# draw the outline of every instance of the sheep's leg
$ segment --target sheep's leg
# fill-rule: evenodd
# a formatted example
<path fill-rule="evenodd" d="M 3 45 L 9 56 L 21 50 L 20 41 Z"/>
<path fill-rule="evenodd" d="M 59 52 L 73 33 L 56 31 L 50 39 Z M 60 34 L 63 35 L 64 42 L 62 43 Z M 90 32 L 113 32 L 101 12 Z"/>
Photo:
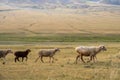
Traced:
<path fill-rule="evenodd" d="M 40 56 L 34 61 L 37 62 L 40 57 Z"/>
<path fill-rule="evenodd" d="M 86 62 L 83 60 L 83 56 L 81 54 L 81 59 L 83 62 L 84 63 Z"/>
<path fill-rule="evenodd" d="M 4 65 L 6 61 L 4 57 L 3 59 L 3 63 Z"/>
<path fill-rule="evenodd" d="M 94 63 L 98 60 L 97 59 L 96 55 L 92 57 L 94 58 L 93 59 Z"/>
<path fill-rule="evenodd" d="M 28 58 L 26 55 L 26 60 L 27 62 Z"/>
<path fill-rule="evenodd" d="M 24 58 L 23 56 L 22 59 L 22 63 L 24 59 Z"/>
<path fill-rule="evenodd" d="M 41 59 L 42 63 L 44 63 L 43 58 L 41 55 Z"/>
<path fill-rule="evenodd" d="M 14 60 L 16 63 L 16 56 Z"/>
<path fill-rule="evenodd" d="M 95 64 L 95 56 L 93 56 L 93 61 Z"/>
<path fill-rule="evenodd" d="M 95 56 L 95 58 L 97 62 L 97 58 L 95 54 L 94 58 Z"/>
<path fill-rule="evenodd" d="M 77 65 L 77 61 L 80 56 L 81 55 L 77 55 L 76 60 L 75 64 L 76 63 Z"/>
<path fill-rule="evenodd" d="M 80 61 L 80 57 L 79 56 L 78 61 Z"/>
<path fill-rule="evenodd" d="M 16 63 L 17 58 L 16 56 L 14 60 Z"/>
<path fill-rule="evenodd" d="M 14 61 L 16 62 L 19 61 L 20 63 L 19 57 L 15 57 Z"/>
<path fill-rule="evenodd" d="M 52 57 L 52 63 L 54 63 L 54 57 Z"/>
<path fill-rule="evenodd" d="M 49 64 L 51 61 L 51 57 L 49 57 Z"/>
<path fill-rule="evenodd" d="M 17 57 L 17 59 L 20 63 L 19 57 Z"/>
<path fill-rule="evenodd" d="M 90 60 L 86 62 L 88 62 L 92 61 L 93 56 L 90 56 Z"/>

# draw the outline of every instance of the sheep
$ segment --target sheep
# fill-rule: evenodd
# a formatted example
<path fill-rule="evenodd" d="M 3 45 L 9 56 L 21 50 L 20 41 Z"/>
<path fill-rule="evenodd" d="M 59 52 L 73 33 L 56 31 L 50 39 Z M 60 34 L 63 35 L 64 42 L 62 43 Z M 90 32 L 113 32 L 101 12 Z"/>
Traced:
<path fill-rule="evenodd" d="M 95 63 L 95 59 L 94 58 L 98 59 L 96 57 L 96 56 L 99 52 L 104 51 L 106 51 L 107 50 L 105 46 L 103 45 L 100 46 L 89 46 L 91 47 L 85 46 L 80 46 L 75 48 L 75 50 L 78 54 L 76 58 L 76 63 L 77 65 L 77 61 L 79 57 L 81 58 L 82 62 L 86 63 L 85 62 L 83 59 L 83 56 L 90 56 L 90 60 L 88 62 L 92 61 L 92 58 Z"/>
<path fill-rule="evenodd" d="M 5 64 L 6 60 L 5 58 L 7 54 L 12 53 L 13 53 L 12 50 L 0 50 L 0 58 L 3 58 L 3 64 Z"/>
<path fill-rule="evenodd" d="M 14 53 L 15 57 L 14 61 L 17 62 L 15 61 L 20 61 L 19 59 L 21 56 L 22 59 L 22 63 L 24 59 L 25 56 L 26 58 L 26 62 L 28 58 L 27 55 L 30 54 L 28 53 L 32 51 L 29 49 L 25 50 L 27 51 L 17 51 Z"/>
<path fill-rule="evenodd" d="M 56 49 L 47 50 L 43 50 L 39 51 L 38 56 L 39 56 L 35 61 L 36 63 L 38 59 L 41 58 L 42 63 L 44 63 L 43 58 L 44 57 L 49 57 L 50 58 L 49 63 L 51 62 L 51 57 L 53 59 L 52 62 L 53 64 L 54 60 L 54 57 L 52 56 L 54 56 L 56 52 L 60 51 L 60 49 L 58 48 L 54 48 Z"/>

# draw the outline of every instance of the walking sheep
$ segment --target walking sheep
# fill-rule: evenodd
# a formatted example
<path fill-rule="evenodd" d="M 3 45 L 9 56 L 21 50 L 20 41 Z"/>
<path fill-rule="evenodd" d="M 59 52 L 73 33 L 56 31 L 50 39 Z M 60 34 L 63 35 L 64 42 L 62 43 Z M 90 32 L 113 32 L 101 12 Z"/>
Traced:
<path fill-rule="evenodd" d="M 5 58 L 7 54 L 12 53 L 14 53 L 10 50 L 0 50 L 0 58 L 3 58 L 3 64 L 5 64 L 6 60 Z"/>
<path fill-rule="evenodd" d="M 24 59 L 25 56 L 26 58 L 26 62 L 28 58 L 27 55 L 30 54 L 28 53 L 32 51 L 29 49 L 25 50 L 27 51 L 17 51 L 14 53 L 15 57 L 14 61 L 15 59 L 15 63 L 16 61 L 20 61 L 19 59 L 21 56 L 22 59 L 22 63 Z"/>
<path fill-rule="evenodd" d="M 92 61 L 92 59 L 95 63 L 95 59 L 94 59 L 98 53 L 102 51 L 106 51 L 107 50 L 105 46 L 101 45 L 102 46 L 89 46 L 91 47 L 85 46 L 80 46 L 75 48 L 75 50 L 78 54 L 76 58 L 76 64 L 79 57 L 80 57 L 83 63 L 84 62 L 85 63 L 84 59 L 83 61 L 83 56 L 90 56 L 90 60 L 88 62 Z"/>
<path fill-rule="evenodd" d="M 56 49 L 48 50 L 42 50 L 38 53 L 39 57 L 35 60 L 36 63 L 38 59 L 41 58 L 41 60 L 44 64 L 43 57 L 49 57 L 50 58 L 49 63 L 51 62 L 51 57 L 53 59 L 52 62 L 54 61 L 54 57 L 53 57 L 57 51 L 61 51 L 60 50 L 59 48 L 54 48 Z"/>

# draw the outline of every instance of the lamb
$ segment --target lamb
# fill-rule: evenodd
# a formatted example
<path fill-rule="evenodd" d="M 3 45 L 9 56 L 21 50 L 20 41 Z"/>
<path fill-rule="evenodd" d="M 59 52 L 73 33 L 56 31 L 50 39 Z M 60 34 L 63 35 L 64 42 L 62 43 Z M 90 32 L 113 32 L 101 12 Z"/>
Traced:
<path fill-rule="evenodd" d="M 5 58 L 7 54 L 12 53 L 13 53 L 12 50 L 0 50 L 0 58 L 3 58 L 3 64 L 5 64 L 6 60 Z"/>
<path fill-rule="evenodd" d="M 44 57 L 49 57 L 50 58 L 49 63 L 51 62 L 51 57 L 53 59 L 52 62 L 53 64 L 54 60 L 54 57 L 52 56 L 54 56 L 56 52 L 60 51 L 60 49 L 58 48 L 54 48 L 56 49 L 47 50 L 43 50 L 39 51 L 39 54 L 38 52 L 39 57 L 34 61 L 37 62 L 40 57 L 43 64 L 44 63 L 43 58 Z"/>
<path fill-rule="evenodd" d="M 32 51 L 29 49 L 25 50 L 27 51 L 17 51 L 14 53 L 15 57 L 14 61 L 15 59 L 15 63 L 16 61 L 20 61 L 19 59 L 21 56 L 22 59 L 22 63 L 24 59 L 25 56 L 26 58 L 26 62 L 28 58 L 27 55 L 30 54 L 28 53 Z"/>
<path fill-rule="evenodd" d="M 106 51 L 107 50 L 105 46 L 103 45 L 100 46 L 89 46 L 91 47 L 85 46 L 80 46 L 75 48 L 75 50 L 78 54 L 76 58 L 76 63 L 77 65 L 77 61 L 79 57 L 81 58 L 82 62 L 86 63 L 85 62 L 83 59 L 83 56 L 90 56 L 90 60 L 88 62 L 92 61 L 92 58 L 95 63 L 95 59 L 94 58 L 98 59 L 96 57 L 96 56 L 99 52 L 104 51 Z"/>

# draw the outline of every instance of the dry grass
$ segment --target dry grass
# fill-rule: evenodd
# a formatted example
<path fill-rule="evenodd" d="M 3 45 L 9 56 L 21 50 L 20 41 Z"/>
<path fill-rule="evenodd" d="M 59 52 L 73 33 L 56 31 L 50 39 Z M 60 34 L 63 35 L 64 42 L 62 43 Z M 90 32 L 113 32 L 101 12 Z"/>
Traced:
<path fill-rule="evenodd" d="M 11 55 L 9 54 L 6 59 L 7 59 L 7 63 L 4 65 L 2 65 L 2 61 L 0 61 L 1 62 L 0 67 L 0 79 L 3 80 L 41 80 L 119 80 L 120 70 L 120 60 L 116 58 L 117 59 L 110 59 L 109 56 L 111 56 L 118 52 L 120 46 L 119 44 L 111 43 L 105 43 L 103 44 L 107 44 L 108 49 L 109 50 L 105 52 L 101 52 L 97 57 L 98 57 L 98 61 L 96 63 L 92 63 L 94 62 L 83 64 L 85 63 L 79 62 L 78 64 L 74 64 L 75 59 L 76 55 L 76 52 L 74 51 L 74 47 L 79 45 L 77 44 L 79 43 L 75 44 L 67 45 L 66 42 L 63 46 L 63 44 L 53 45 L 23 45 L 13 45 L 6 45 L 0 46 L 1 49 L 10 48 L 14 51 L 19 50 L 26 50 L 24 49 L 29 48 L 33 51 L 29 54 L 29 57 L 28 62 L 24 62 L 16 63 L 14 61 L 14 55 Z M 37 54 L 37 53 L 39 50 L 45 48 L 43 49 L 54 48 L 52 47 L 57 47 L 61 48 L 61 52 L 56 54 L 55 57 L 55 63 L 48 63 L 49 58 L 44 58 L 45 63 L 41 63 L 40 60 L 36 63 L 34 63 L 35 60 L 38 55 Z M 78 44 L 93 45 L 93 44 L 95 45 L 97 43 L 90 44 L 92 43 L 80 43 Z M 88 59 L 86 58 L 85 58 L 86 60 Z M 71 45 L 71 49 L 70 47 Z M 114 46 L 111 46 L 112 45 Z"/>
<path fill-rule="evenodd" d="M 113 56 L 114 54 L 118 53 L 120 46 L 119 40 L 113 43 L 114 42 L 103 42 L 99 40 L 98 42 L 73 42 L 63 42 L 39 42 L 35 43 L 38 45 L 32 44 L 23 45 L 23 43 L 21 37 L 24 33 L 28 33 L 28 36 L 33 36 L 33 37 L 41 33 L 43 33 L 39 36 L 45 35 L 44 36 L 48 33 L 47 35 L 51 34 L 62 33 L 72 34 L 75 35 L 73 33 L 77 34 L 81 33 L 86 34 L 91 34 L 95 35 L 98 34 L 102 35 L 107 34 L 115 34 L 119 35 L 120 33 L 120 17 L 119 12 L 109 12 L 105 11 L 99 12 L 90 12 L 86 10 L 82 10 L 78 9 L 79 10 L 66 9 L 46 10 L 31 10 L 25 9 L 23 10 L 14 10 L 2 12 L 0 12 L 0 28 L 1 38 L 0 40 L 4 42 L 1 42 L 0 49 L 11 49 L 14 51 L 20 50 L 24 50 L 28 48 L 29 48 L 33 51 L 29 54 L 29 57 L 28 62 L 24 62 L 16 63 L 14 61 L 14 55 L 8 55 L 6 59 L 7 59 L 7 61 L 6 65 L 2 65 L 2 60 L 0 60 L 0 80 L 119 80 L 120 70 L 120 60 L 115 58 L 109 58 L 109 56 Z M 79 64 L 74 64 L 76 53 L 73 48 L 79 45 L 100 45 L 98 44 L 103 44 L 107 46 L 108 50 L 107 52 L 102 52 L 97 56 L 98 58 L 98 62 L 96 63 L 88 63 L 84 64 L 81 62 L 77 63 Z M 37 52 L 41 49 L 46 49 L 53 48 L 57 47 L 61 48 L 61 52 L 56 54 L 55 57 L 56 60 L 55 63 L 48 63 L 48 58 L 45 58 L 45 63 L 41 63 L 39 60 L 37 63 L 33 63 L 37 56 Z M 22 41 L 20 45 L 11 45 L 14 43 L 15 44 L 16 41 Z M 12 41 L 10 46 L 8 44 L 9 39 L 13 40 L 13 42 Z M 9 36 L 9 33 L 14 33 L 12 34 L 16 36 Z M 30 41 L 26 38 L 22 37 L 23 38 L 24 38 L 26 42 Z M 28 39 L 35 41 L 31 38 Z M 39 39 L 38 37 L 35 39 Z M 15 38 L 16 40 L 15 42 L 14 40 Z M 56 37 L 53 38 L 56 39 Z"/>
<path fill-rule="evenodd" d="M 79 9 L 77 10 L 58 9 L 54 10 L 20 10 L 16 10 L 5 12 L 0 12 L 0 24 L 1 30 L 0 28 L 1 33 L 3 32 L 10 33 L 8 32 L 15 33 L 17 32 L 22 33 L 27 33 L 31 34 L 38 33 L 87 33 L 94 34 L 92 33 L 112 34 L 120 34 L 120 28 L 119 26 L 120 18 L 119 14 L 115 13 L 105 12 L 91 12 L 87 11 L 87 13 L 83 14 L 82 13 L 78 14 L 78 12 L 84 12 L 84 11 Z"/>

